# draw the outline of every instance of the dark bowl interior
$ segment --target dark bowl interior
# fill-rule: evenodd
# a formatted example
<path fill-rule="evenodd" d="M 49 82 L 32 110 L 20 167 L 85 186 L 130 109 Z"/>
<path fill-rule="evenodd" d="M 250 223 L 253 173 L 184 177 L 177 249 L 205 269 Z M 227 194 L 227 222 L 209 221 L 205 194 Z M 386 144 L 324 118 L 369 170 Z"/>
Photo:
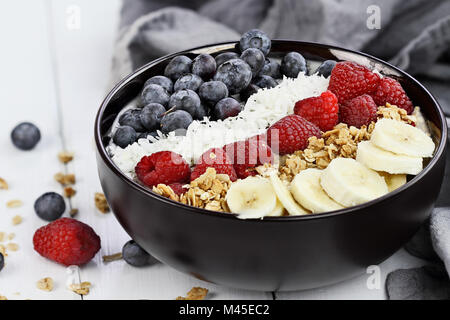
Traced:
<path fill-rule="evenodd" d="M 382 73 L 398 79 L 414 104 L 419 106 L 432 127 L 437 147 L 435 155 L 427 164 L 423 171 L 399 189 L 380 198 L 361 205 L 333 212 L 295 217 L 275 217 L 262 220 L 239 220 L 233 215 L 204 210 L 177 203 L 155 194 L 123 175 L 107 155 L 105 147 L 109 142 L 108 131 L 115 118 L 122 108 L 139 94 L 145 81 L 155 75 L 162 74 L 167 63 L 174 56 L 182 54 L 194 57 L 200 53 L 218 54 L 227 51 L 235 51 L 235 43 L 224 43 L 189 50 L 155 60 L 128 76 L 113 89 L 104 101 L 97 116 L 95 130 L 99 175 L 105 194 L 114 213 L 126 231 L 149 252 L 166 264 L 204 280 L 239 288 L 270 291 L 307 289 L 341 281 L 363 272 L 369 265 L 378 264 L 398 250 L 414 233 L 428 216 L 437 198 L 444 173 L 447 129 L 445 118 L 436 100 L 421 84 L 404 72 L 376 58 L 349 50 L 318 44 L 293 41 L 273 40 L 271 57 L 279 57 L 290 51 L 300 52 L 307 60 L 320 61 L 329 59 L 353 61 L 377 69 Z"/>

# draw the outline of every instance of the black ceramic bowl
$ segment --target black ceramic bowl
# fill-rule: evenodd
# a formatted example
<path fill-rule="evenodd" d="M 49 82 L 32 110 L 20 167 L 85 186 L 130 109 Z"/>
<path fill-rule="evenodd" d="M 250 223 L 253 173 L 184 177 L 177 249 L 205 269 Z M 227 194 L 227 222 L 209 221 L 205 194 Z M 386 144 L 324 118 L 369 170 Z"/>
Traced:
<path fill-rule="evenodd" d="M 105 149 L 108 139 L 106 134 L 115 116 L 126 104 L 138 95 L 144 82 L 152 76 L 162 74 L 165 66 L 173 56 L 181 54 L 192 56 L 202 53 L 217 54 L 221 52 L 235 50 L 235 43 L 224 43 L 197 48 L 158 59 L 141 68 L 120 82 L 109 94 L 101 106 L 96 119 L 95 134 L 99 175 L 106 198 L 118 220 L 131 237 L 156 258 L 174 268 L 203 280 L 232 287 L 265 291 L 284 291 L 314 288 L 348 279 L 364 272 L 369 265 L 379 264 L 394 253 L 408 241 L 430 214 L 439 192 L 444 173 L 447 130 L 445 118 L 436 100 L 421 84 L 404 72 L 380 60 L 365 54 L 330 46 L 293 41 L 272 41 L 272 56 L 280 56 L 290 51 L 297 51 L 310 60 L 348 60 L 376 68 L 386 75 L 397 78 L 415 104 L 421 106 L 423 112 L 435 129 L 437 147 L 435 155 L 421 173 L 397 190 L 370 202 L 346 209 L 327 213 L 293 217 L 273 217 L 262 220 L 241 220 L 232 215 L 204 210 L 177 203 L 155 194 L 127 178 L 110 159 Z"/>

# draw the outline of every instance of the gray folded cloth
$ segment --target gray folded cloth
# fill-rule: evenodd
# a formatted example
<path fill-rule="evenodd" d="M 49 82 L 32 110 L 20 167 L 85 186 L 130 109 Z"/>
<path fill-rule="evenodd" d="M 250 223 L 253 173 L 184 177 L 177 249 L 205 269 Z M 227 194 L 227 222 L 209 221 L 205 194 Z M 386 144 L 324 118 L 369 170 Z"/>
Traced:
<path fill-rule="evenodd" d="M 390 0 L 339 0 L 195 0 L 191 1 L 175 0 L 123 0 L 120 30 L 113 59 L 112 82 L 116 82 L 132 71 L 152 60 L 163 55 L 215 42 L 236 41 L 244 31 L 254 28 L 262 29 L 272 38 L 319 42 L 363 51 L 389 61 L 417 77 L 436 97 L 448 116 L 450 115 L 450 0 Z M 432 212 L 430 220 L 405 247 L 410 253 L 431 261 L 432 266 L 416 269 L 395 271 L 390 274 L 385 285 L 390 299 L 450 299 L 448 275 L 450 266 L 450 152 L 447 156 L 447 169 L 441 194 L 437 203 L 438 208 Z M 377 29 L 369 28 L 367 20 L 376 17 L 378 11 L 382 28 Z"/>

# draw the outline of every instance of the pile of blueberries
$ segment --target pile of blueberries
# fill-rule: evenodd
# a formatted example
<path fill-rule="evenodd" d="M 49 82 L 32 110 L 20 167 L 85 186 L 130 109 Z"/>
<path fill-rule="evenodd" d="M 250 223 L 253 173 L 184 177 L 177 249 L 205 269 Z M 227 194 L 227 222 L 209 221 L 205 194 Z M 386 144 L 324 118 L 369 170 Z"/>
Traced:
<path fill-rule="evenodd" d="M 157 130 L 165 134 L 182 129 L 187 129 L 193 120 L 201 120 L 207 117 L 211 120 L 221 120 L 238 115 L 247 99 L 261 88 L 270 88 L 275 87 L 283 76 L 290 77 L 297 77 L 300 71 L 309 74 L 305 57 L 296 52 L 288 52 L 282 60 L 281 64 L 267 57 L 271 48 L 271 39 L 264 33 L 256 28 L 245 33 L 241 38 L 237 46 L 240 55 L 236 52 L 224 52 L 214 57 L 208 54 L 200 54 L 194 60 L 184 55 L 176 56 L 167 65 L 164 72 L 164 76 L 158 75 L 151 78 L 146 81 L 140 96 L 140 108 L 127 110 L 119 118 L 119 127 L 112 138 L 116 145 L 124 148 L 141 138 L 158 137 Z M 333 61 L 327 61 L 319 67 L 317 72 L 327 77 L 336 63 Z"/>

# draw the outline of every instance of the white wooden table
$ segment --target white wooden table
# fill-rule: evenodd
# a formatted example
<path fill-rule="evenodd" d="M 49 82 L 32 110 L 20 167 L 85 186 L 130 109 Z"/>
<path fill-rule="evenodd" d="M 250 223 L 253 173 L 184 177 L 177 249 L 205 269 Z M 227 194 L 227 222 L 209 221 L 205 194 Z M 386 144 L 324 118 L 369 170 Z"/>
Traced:
<path fill-rule="evenodd" d="M 206 283 L 180 273 L 165 265 L 160 264 L 146 268 L 134 268 L 126 264 L 123 260 L 106 263 L 102 262 L 102 256 L 119 252 L 129 237 L 120 226 L 112 214 L 101 214 L 95 208 L 93 198 L 95 192 L 101 191 L 98 178 L 94 153 L 93 130 L 94 116 L 101 101 L 108 89 L 110 64 L 120 5 L 120 0 L 60 0 L 51 2 L 49 7 L 47 0 L 1 0 L 0 5 L 0 38 L 2 42 L 0 58 L 0 176 L 10 183 L 9 191 L 0 190 L 0 232 L 15 233 L 16 237 L 13 241 L 21 247 L 17 252 L 9 252 L 5 267 L 0 273 L 0 294 L 11 299 L 171 299 L 184 294 L 195 285 L 210 289 L 212 299 L 313 299 L 385 299 L 384 280 L 389 271 L 419 266 L 425 263 L 401 250 L 380 266 L 382 280 L 380 289 L 367 289 L 368 274 L 343 283 L 320 289 L 287 293 L 254 292 L 232 289 Z M 78 192 L 69 205 L 79 209 L 78 219 L 92 226 L 101 237 L 102 247 L 100 252 L 88 265 L 81 268 L 81 281 L 90 281 L 93 285 L 89 295 L 82 297 L 66 289 L 66 269 L 41 257 L 32 248 L 32 237 L 35 230 L 46 223 L 35 215 L 33 205 L 36 198 L 46 191 L 62 192 L 61 187 L 53 180 L 53 174 L 64 170 L 76 174 L 77 180 L 75 188 Z M 42 139 L 37 148 L 30 152 L 22 152 L 13 147 L 9 138 L 11 129 L 18 123 L 25 120 L 32 121 L 41 128 Z M 54 278 L 55 288 L 51 293 L 36 289 L 36 282 L 46 276 Z M 59 163 L 56 154 L 63 149 L 75 152 L 75 160 L 66 167 Z M 20 209 L 6 209 L 6 202 L 13 199 L 20 199 L 25 203 Z M 80 8 L 80 29 L 75 28 L 77 21 L 69 20 L 72 13 Z M 24 219 L 20 225 L 12 226 L 11 218 L 19 213 Z M 54 35 L 56 54 L 49 46 L 50 31 Z"/>

